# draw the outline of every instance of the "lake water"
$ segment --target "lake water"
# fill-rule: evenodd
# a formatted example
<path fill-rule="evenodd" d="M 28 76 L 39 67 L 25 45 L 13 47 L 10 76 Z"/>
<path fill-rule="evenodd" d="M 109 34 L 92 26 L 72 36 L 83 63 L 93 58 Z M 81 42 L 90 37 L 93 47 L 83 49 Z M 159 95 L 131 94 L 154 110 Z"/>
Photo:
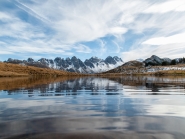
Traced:
<path fill-rule="evenodd" d="M 56 138 L 67 139 L 83 139 L 87 138 L 96 139 L 142 139 L 146 138 L 151 139 L 185 139 L 185 78 L 179 77 L 144 77 L 127 76 L 123 77 L 118 77 L 102 78 L 96 77 L 74 78 L 49 78 L 45 79 L 35 78 L 0 78 L 0 138 L 17 139 L 38 139 L 42 138 L 49 139 Z"/>

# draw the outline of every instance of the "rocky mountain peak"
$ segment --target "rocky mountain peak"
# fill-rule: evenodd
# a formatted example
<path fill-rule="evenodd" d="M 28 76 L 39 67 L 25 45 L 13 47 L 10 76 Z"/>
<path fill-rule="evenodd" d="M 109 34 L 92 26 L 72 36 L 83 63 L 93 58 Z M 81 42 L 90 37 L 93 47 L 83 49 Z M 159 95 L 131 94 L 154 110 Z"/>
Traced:
<path fill-rule="evenodd" d="M 68 56 L 66 59 L 67 60 L 71 60 Z"/>
<path fill-rule="evenodd" d="M 93 63 L 101 62 L 100 61 L 102 60 L 97 57 L 92 57 L 88 60 Z"/>
<path fill-rule="evenodd" d="M 154 66 L 155 65 L 161 65 L 163 61 L 162 59 L 155 55 L 150 56 L 152 57 L 146 59 L 144 62 L 146 66 L 150 65 Z"/>
<path fill-rule="evenodd" d="M 152 54 L 151 59 L 157 62 L 158 63 L 162 63 L 162 59 L 155 55 L 153 55 Z"/>
<path fill-rule="evenodd" d="M 69 58 L 65 58 L 67 59 L 65 60 L 67 64 L 71 65 L 72 63 L 71 59 L 68 57 Z"/>
<path fill-rule="evenodd" d="M 79 60 L 75 57 L 77 56 L 73 56 L 71 59 L 72 61 L 77 60 Z"/>
<path fill-rule="evenodd" d="M 122 59 L 117 56 L 115 56 L 112 58 L 119 62 L 123 62 Z"/>
<path fill-rule="evenodd" d="M 106 63 L 111 64 L 116 64 L 117 63 L 115 59 L 113 57 L 109 56 L 105 59 L 105 61 Z"/>
<path fill-rule="evenodd" d="M 28 57 L 27 62 L 32 63 L 34 62 L 34 59 L 33 58 L 29 58 Z"/>
<path fill-rule="evenodd" d="M 169 65 L 170 64 L 172 60 L 168 58 L 161 58 L 155 55 L 153 55 L 149 58 L 148 58 L 144 61 L 143 61 L 145 64 L 145 66 L 150 66 L 148 65 L 152 66 L 165 65 Z"/>
<path fill-rule="evenodd" d="M 129 66 L 140 67 L 144 67 L 144 63 L 142 62 L 138 62 L 140 61 L 132 60 L 134 61 L 129 61 L 123 64 L 122 66 Z"/>
<path fill-rule="evenodd" d="M 69 58 L 69 57 L 65 59 L 60 57 L 56 57 L 54 60 L 50 59 L 42 58 L 36 61 L 34 59 L 30 58 L 29 58 L 26 60 L 18 60 L 9 58 L 7 62 L 11 63 L 28 65 L 30 66 L 34 66 L 44 68 L 51 68 L 73 72 L 84 73 L 94 73 L 106 71 L 114 68 L 124 63 L 119 61 L 122 61 L 121 58 L 114 56 L 116 57 L 110 57 L 112 56 L 107 57 L 106 60 L 101 59 L 97 57 L 92 57 L 89 59 L 87 59 L 83 62 L 75 56 L 71 57 L 73 58 Z"/>
<path fill-rule="evenodd" d="M 59 62 L 61 59 L 61 57 L 56 57 L 54 60 L 54 61 Z"/>

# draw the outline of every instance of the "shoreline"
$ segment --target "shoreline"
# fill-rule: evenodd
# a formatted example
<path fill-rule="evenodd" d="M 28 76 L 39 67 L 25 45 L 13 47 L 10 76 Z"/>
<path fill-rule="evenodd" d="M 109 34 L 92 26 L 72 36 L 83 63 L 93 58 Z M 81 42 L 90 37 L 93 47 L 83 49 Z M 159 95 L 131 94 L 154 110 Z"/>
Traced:
<path fill-rule="evenodd" d="M 166 71 L 149 72 L 143 73 L 103 73 L 91 74 L 87 74 L 71 73 L 73 74 L 69 73 L 67 75 L 63 75 L 55 73 L 42 73 L 38 74 L 40 73 L 34 74 L 23 74 L 15 72 L 12 72 L 0 71 L 0 78 L 7 77 L 63 77 L 61 76 L 66 77 L 81 77 L 92 76 L 101 77 L 120 76 L 185 76 L 185 71 L 181 70 L 177 71 L 169 70 Z"/>
<path fill-rule="evenodd" d="M 73 72 L 69 72 L 55 69 L 45 68 L 41 68 L 30 66 L 24 66 L 16 64 L 4 63 L 0 63 L 0 78 L 5 77 L 41 77 L 45 76 L 50 77 L 63 77 L 61 76 L 68 77 L 76 77 L 95 76 L 101 76 L 99 77 L 106 76 L 126 76 L 130 75 L 137 76 L 179 76 L 185 76 L 185 65 L 167 66 L 162 67 L 162 66 L 145 67 L 145 68 L 138 67 L 126 68 L 122 68 L 122 70 L 118 72 L 114 71 L 114 69 L 106 72 L 100 73 L 89 74 L 85 74 Z"/>
<path fill-rule="evenodd" d="M 167 71 L 159 71 L 153 72 L 139 73 L 129 73 L 131 74 L 127 73 L 107 73 L 101 74 L 102 73 L 98 74 L 95 75 L 99 76 L 185 76 L 185 71 L 181 70 L 177 71 L 169 70 L 165 70 Z"/>

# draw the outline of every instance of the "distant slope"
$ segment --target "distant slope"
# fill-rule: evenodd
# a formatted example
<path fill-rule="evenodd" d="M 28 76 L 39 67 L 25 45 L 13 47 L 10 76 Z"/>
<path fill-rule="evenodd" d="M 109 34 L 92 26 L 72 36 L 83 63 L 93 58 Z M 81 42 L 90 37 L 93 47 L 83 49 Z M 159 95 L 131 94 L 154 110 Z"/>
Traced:
<path fill-rule="evenodd" d="M 142 62 L 140 62 L 136 60 L 127 62 L 124 64 L 114 69 L 104 72 L 98 75 L 104 75 L 102 76 L 109 75 L 115 75 L 126 74 L 132 75 L 130 74 L 136 75 L 140 74 L 151 75 L 185 75 L 185 59 L 183 58 L 177 58 L 172 60 L 168 58 L 160 58 L 154 55 L 149 58 L 148 58 Z"/>
<path fill-rule="evenodd" d="M 103 74 L 110 73 L 123 73 L 127 74 L 132 73 L 139 72 L 139 70 L 144 69 L 144 63 L 134 60 L 135 61 L 131 61 L 127 62 L 124 64 L 116 68 L 103 73 Z"/>
<path fill-rule="evenodd" d="M 57 70 L 46 68 L 41 68 L 30 66 L 25 66 L 16 64 L 4 63 L 0 62 L 0 77 L 4 77 L 21 76 L 27 76 L 31 75 L 40 76 L 70 76 L 79 75 L 81 74 L 67 72 L 65 71 Z"/>

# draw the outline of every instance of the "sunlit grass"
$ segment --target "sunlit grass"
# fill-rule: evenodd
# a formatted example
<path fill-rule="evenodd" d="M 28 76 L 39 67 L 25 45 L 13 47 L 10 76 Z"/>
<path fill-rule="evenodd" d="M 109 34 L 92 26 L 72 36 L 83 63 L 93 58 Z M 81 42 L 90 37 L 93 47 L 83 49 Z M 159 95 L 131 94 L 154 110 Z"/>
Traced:
<path fill-rule="evenodd" d="M 0 77 L 6 77 L 23 76 L 34 76 L 32 75 L 37 76 L 69 76 L 80 75 L 82 74 L 68 72 L 60 70 L 56 70 L 48 68 L 41 68 L 29 66 L 25 66 L 16 64 L 2 63 L 0 63 Z"/>

